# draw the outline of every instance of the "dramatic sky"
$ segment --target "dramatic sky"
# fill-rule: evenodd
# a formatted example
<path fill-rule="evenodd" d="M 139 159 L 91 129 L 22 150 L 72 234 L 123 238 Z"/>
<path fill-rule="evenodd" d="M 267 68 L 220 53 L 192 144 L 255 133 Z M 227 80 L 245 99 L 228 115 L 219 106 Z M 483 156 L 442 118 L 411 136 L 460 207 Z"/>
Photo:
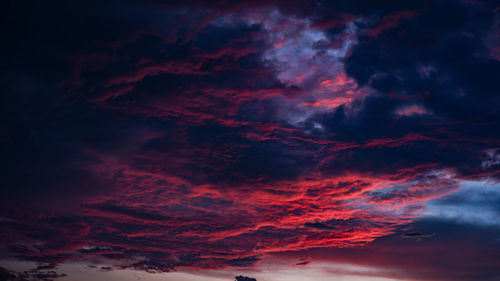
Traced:
<path fill-rule="evenodd" d="M 185 281 L 403 281 L 500 281 L 500 4 L 496 1 L 457 0 L 453 1 L 352 0 L 338 1 L 255 0 L 173 1 L 162 0 L 80 1 L 21 1 L 2 3 L 0 57 L 0 280 L 17 281 L 158 280 Z"/>

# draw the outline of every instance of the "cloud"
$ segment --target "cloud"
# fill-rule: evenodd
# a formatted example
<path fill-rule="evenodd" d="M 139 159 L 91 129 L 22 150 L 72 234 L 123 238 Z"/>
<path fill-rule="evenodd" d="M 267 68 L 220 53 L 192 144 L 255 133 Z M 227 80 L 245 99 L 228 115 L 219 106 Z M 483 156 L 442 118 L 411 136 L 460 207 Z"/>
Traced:
<path fill-rule="evenodd" d="M 239 275 L 241 276 L 236 276 L 235 279 L 237 281 L 258 281 L 254 278 L 246 277 L 247 276 L 243 276 Z"/>
<path fill-rule="evenodd" d="M 22 272 L 18 272 L 10 271 L 0 266 L 0 276 L 2 280 L 9 281 L 26 281 L 30 280 L 31 281 L 52 281 L 58 278 L 65 277 L 67 274 L 60 274 L 55 271 L 51 270 L 47 271 L 41 271 L 48 268 L 37 268 Z"/>
<path fill-rule="evenodd" d="M 328 231 L 332 231 L 337 230 L 334 226 L 330 226 L 330 225 L 319 222 L 307 222 L 309 223 L 305 223 L 304 226 L 309 228 L 321 230 Z"/>
<path fill-rule="evenodd" d="M 427 211 L 437 211 L 440 218 L 464 217 L 467 224 L 478 209 L 490 219 L 495 212 L 491 201 L 482 209 L 459 193 L 453 197 L 463 181 L 498 181 L 499 114 L 498 87 L 499 62 L 493 54 L 496 47 L 490 33 L 497 29 L 498 13 L 487 5 L 445 1 L 413 2 L 405 6 L 398 1 L 312 2 L 253 1 L 243 4 L 214 3 L 209 7 L 196 1 L 174 5 L 150 1 L 146 2 L 69 4 L 59 1 L 26 9 L 12 3 L 2 55 L 7 59 L 0 80 L 5 92 L 0 101 L 4 126 L 1 131 L 2 169 L 0 244 L 6 256 L 55 265 L 71 261 L 102 261 L 106 268 L 165 272 L 184 267 L 203 269 L 255 266 L 270 253 L 323 248 L 365 247 L 417 221 Z M 425 238 L 432 229 L 417 233 L 402 236 Z M 442 201 L 431 201 L 450 196 L 451 208 Z M 367 254 L 366 261 L 377 263 Z"/>
<path fill-rule="evenodd" d="M 408 239 L 414 239 L 418 242 L 419 242 L 423 241 L 423 239 L 429 238 L 435 235 L 434 233 L 432 234 L 426 234 L 418 232 L 409 232 L 407 233 L 403 233 L 405 234 L 401 235 L 401 238 Z"/>

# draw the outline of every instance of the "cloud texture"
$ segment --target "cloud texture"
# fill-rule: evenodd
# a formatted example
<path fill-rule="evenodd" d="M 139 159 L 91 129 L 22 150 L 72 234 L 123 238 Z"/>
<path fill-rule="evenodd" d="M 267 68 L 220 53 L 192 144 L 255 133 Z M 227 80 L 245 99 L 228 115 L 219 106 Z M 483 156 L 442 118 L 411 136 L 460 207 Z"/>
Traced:
<path fill-rule="evenodd" d="M 433 240 L 433 228 L 397 234 L 426 213 L 427 201 L 445 197 L 458 190 L 465 181 L 498 183 L 500 172 L 500 62 L 498 54 L 499 8 L 494 2 L 446 1 L 334 1 L 249 1 L 244 3 L 189 1 L 181 4 L 159 1 L 100 1 L 35 3 L 26 7 L 17 1 L 7 4 L 5 39 L 0 51 L 5 62 L 1 67 L 2 169 L 0 240 L 1 256 L 52 265 L 75 261 L 109 264 L 113 269 L 130 268 L 152 272 L 165 272 L 180 268 L 212 269 L 230 267 L 252 267 L 272 253 L 328 248 L 368 247 L 377 238 L 395 234 L 397 243 Z M 450 280 L 492 280 L 498 276 L 498 255 L 451 275 Z M 397 263 L 413 278 L 448 280 L 433 271 L 428 274 L 413 274 L 419 266 Z M 386 255 L 395 264 L 394 255 Z M 256 280 L 241 276 L 239 280 Z"/>

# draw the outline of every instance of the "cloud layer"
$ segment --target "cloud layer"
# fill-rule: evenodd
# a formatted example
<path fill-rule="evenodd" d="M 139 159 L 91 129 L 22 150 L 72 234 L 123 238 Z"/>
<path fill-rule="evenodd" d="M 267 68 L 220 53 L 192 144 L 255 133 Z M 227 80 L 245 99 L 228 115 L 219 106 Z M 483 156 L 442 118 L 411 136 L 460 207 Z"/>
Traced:
<path fill-rule="evenodd" d="M 243 4 L 189 2 L 176 5 L 153 1 L 56 3 L 34 3 L 29 8 L 9 2 L 6 19 L 8 26 L 1 53 L 6 62 L 1 68 L 2 159 L 0 242 L 2 256 L 53 265 L 70 261 L 105 262 L 115 269 L 130 268 L 152 272 L 162 272 L 185 267 L 202 268 L 251 267 L 272 253 L 330 247 L 341 248 L 369 245 L 374 239 L 394 234 L 425 214 L 428 201 L 447 196 L 458 190 L 466 180 L 498 182 L 500 167 L 500 118 L 498 40 L 498 7 L 488 2 L 448 1 L 417 1 L 403 5 L 399 1 L 297 2 L 248 1 Z M 467 280 L 480 271 L 482 264 L 449 280 Z M 426 240 L 433 234 L 414 231 L 399 237 Z M 492 274 L 472 278 L 489 280 Z"/>

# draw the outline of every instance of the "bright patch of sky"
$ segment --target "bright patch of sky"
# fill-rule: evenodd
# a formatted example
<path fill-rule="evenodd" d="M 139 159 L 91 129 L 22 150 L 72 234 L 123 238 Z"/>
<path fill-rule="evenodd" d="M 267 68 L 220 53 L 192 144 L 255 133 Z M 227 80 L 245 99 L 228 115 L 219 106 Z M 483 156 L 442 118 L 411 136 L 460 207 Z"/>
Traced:
<path fill-rule="evenodd" d="M 500 183 L 488 181 L 462 181 L 460 190 L 450 195 L 440 199 L 432 200 L 426 203 L 426 210 L 429 211 L 423 215 L 432 218 L 449 220 L 461 223 L 488 226 L 500 226 Z"/>
<path fill-rule="evenodd" d="M 384 269 L 348 264 L 342 264 L 327 262 L 314 262 L 306 266 L 295 266 L 288 263 L 285 267 L 282 261 L 275 261 L 265 262 L 256 268 L 248 269 L 229 268 L 225 269 L 197 271 L 198 270 L 186 270 L 180 269 L 176 272 L 162 273 L 148 273 L 143 271 L 129 270 L 125 269 L 119 270 L 104 271 L 92 268 L 89 268 L 87 264 L 79 263 L 67 263 L 62 265 L 55 269 L 59 273 L 64 273 L 68 275 L 57 279 L 59 281 L 85 281 L 89 280 L 98 281 L 134 281 L 138 280 L 149 281 L 160 281 L 164 280 L 175 281 L 234 281 L 236 275 L 241 275 L 255 278 L 259 281 L 396 281 L 399 279 L 394 279 L 379 277 L 387 274 L 398 273 L 391 269 Z M 31 262 L 25 262 L 1 260 L 0 263 L 9 270 L 24 271 L 36 267 L 36 264 Z"/>
<path fill-rule="evenodd" d="M 342 105 L 350 103 L 357 97 L 363 94 L 357 87 L 356 82 L 345 74 L 342 60 L 347 56 L 351 48 L 356 44 L 357 29 L 354 22 L 347 23 L 339 34 L 335 36 L 328 35 L 324 30 L 313 27 L 309 19 L 294 17 L 282 14 L 276 10 L 269 10 L 265 11 L 257 9 L 218 18 L 213 24 L 222 25 L 234 25 L 234 23 L 243 21 L 250 25 L 259 24 L 263 29 L 262 33 L 267 46 L 262 55 L 263 63 L 273 68 L 277 78 L 280 82 L 288 87 L 294 87 L 302 91 L 299 96 L 286 98 L 280 97 L 273 97 L 280 118 L 292 125 L 298 125 L 319 111 L 330 110 Z"/>

